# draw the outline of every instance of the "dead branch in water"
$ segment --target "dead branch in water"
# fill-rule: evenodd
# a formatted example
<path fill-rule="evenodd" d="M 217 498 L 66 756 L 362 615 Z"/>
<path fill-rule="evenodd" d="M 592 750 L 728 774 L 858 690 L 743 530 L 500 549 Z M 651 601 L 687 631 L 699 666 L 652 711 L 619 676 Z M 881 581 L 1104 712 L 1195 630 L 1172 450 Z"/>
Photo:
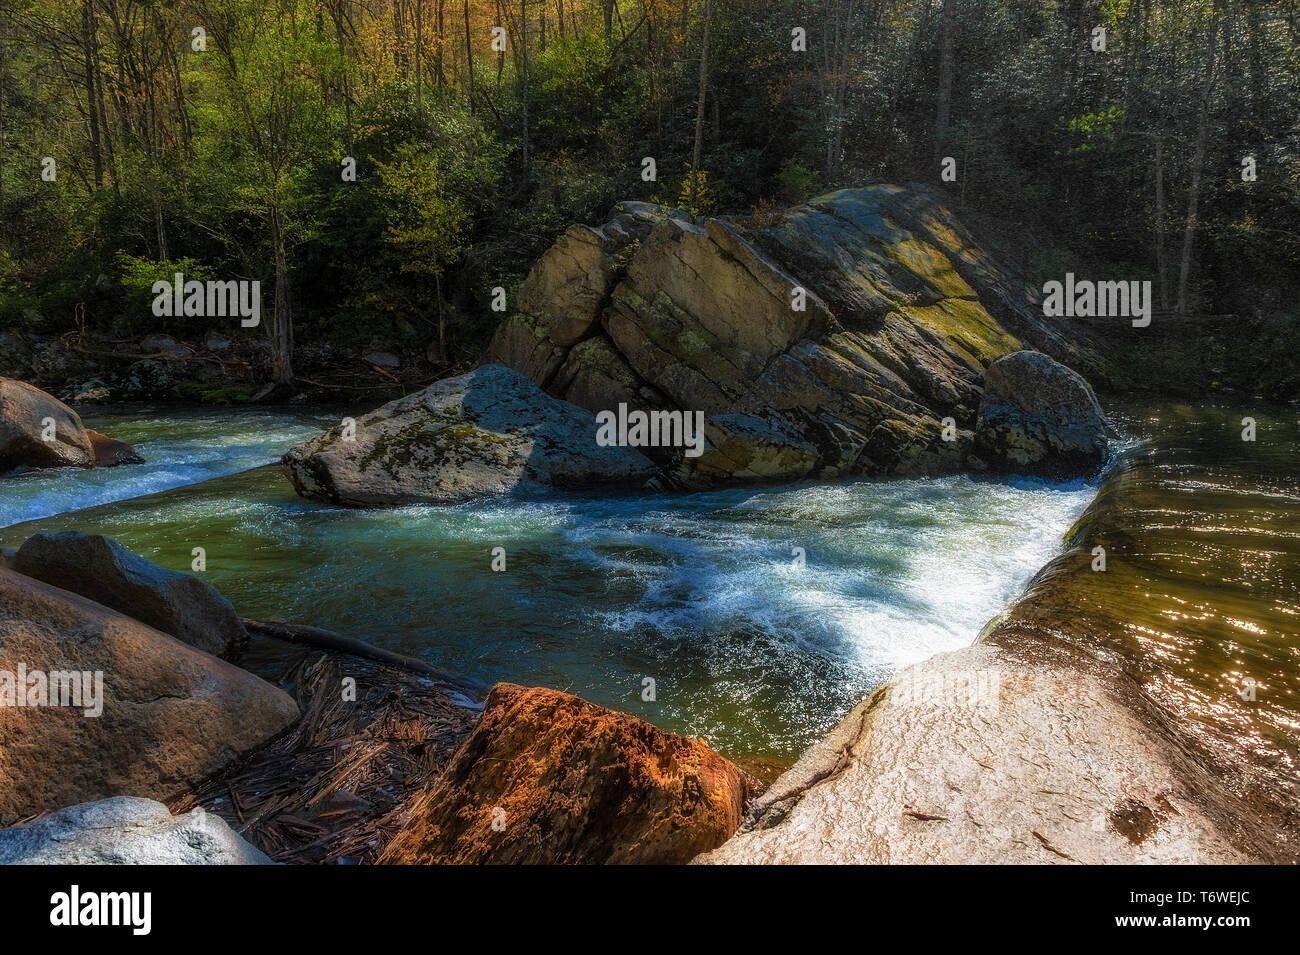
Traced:
<path fill-rule="evenodd" d="M 243 618 L 242 623 L 250 633 L 274 638 L 297 644 L 330 651 L 345 653 L 393 666 L 427 677 L 455 690 L 470 694 L 481 694 L 483 688 L 470 681 L 418 659 L 383 649 L 358 639 L 313 626 Z"/>

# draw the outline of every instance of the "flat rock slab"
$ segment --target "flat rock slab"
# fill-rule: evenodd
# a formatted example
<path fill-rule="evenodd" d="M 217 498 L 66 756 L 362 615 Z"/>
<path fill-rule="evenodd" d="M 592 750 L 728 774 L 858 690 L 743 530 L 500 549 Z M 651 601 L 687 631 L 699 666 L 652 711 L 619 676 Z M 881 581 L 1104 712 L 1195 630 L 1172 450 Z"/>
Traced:
<path fill-rule="evenodd" d="M 263 853 L 243 840 L 222 818 L 199 809 L 174 817 L 162 803 L 139 797 L 117 797 L 60 809 L 28 825 L 0 830 L 0 864 L 45 865 L 267 865 L 273 862 Z"/>
<path fill-rule="evenodd" d="M 1254 861 L 1235 834 L 1222 827 L 1211 797 L 1215 782 L 1185 757 L 1159 724 L 1117 697 L 1110 678 L 1053 661 L 1032 661 L 983 643 L 918 664 L 854 709 L 827 738 L 815 745 L 755 803 L 745 827 L 724 846 L 695 860 L 706 864 L 861 863 L 1177 863 L 1224 864 Z"/>

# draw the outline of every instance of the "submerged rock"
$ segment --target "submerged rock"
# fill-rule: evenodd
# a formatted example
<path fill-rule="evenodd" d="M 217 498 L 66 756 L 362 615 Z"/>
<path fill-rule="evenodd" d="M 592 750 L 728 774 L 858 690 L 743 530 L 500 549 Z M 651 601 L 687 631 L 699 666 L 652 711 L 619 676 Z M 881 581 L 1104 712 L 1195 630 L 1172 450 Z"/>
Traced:
<path fill-rule="evenodd" d="M 1095 473 L 1107 458 L 1108 440 L 1114 433 L 1089 385 L 1080 375 L 1046 355 L 1033 351 L 1021 351 L 1003 357 L 992 363 L 985 372 L 985 387 L 975 431 L 979 452 L 997 466 L 1015 471 L 1060 476 Z"/>
<path fill-rule="evenodd" d="M 1083 328 L 1056 328 L 1031 305 L 1031 290 L 991 260 L 928 191 L 881 185 L 832 193 L 792 209 L 767 228 L 753 229 L 731 219 L 694 220 L 677 210 L 623 202 L 601 228 L 573 227 L 540 259 L 519 291 L 517 312 L 502 322 L 484 360 L 511 366 L 551 393 L 593 411 L 630 407 L 704 412 L 711 446 L 699 459 L 679 455 L 669 462 L 674 483 L 696 485 L 864 474 L 899 475 L 958 470 L 967 465 L 987 366 L 1002 356 L 1031 346 L 1084 366 L 1094 361 Z"/>
<path fill-rule="evenodd" d="M 270 858 L 236 834 L 222 818 L 199 809 L 173 817 L 165 805 L 150 799 L 122 796 L 63 808 L 25 826 L 0 829 L 0 865 L 272 865 Z"/>
<path fill-rule="evenodd" d="M 129 616 L 194 647 L 217 656 L 230 657 L 243 649 L 249 643 L 247 634 L 233 605 L 223 596 L 200 578 L 164 568 L 136 555 L 109 537 L 67 531 L 54 534 L 36 534 L 26 540 L 18 550 L 13 569 L 27 576 L 79 594 Z"/>
<path fill-rule="evenodd" d="M 145 463 L 145 459 L 138 453 L 132 445 L 106 436 L 92 429 L 86 429 L 86 433 L 90 440 L 94 455 L 95 466 L 100 467 Z"/>
<path fill-rule="evenodd" d="M 416 802 L 411 817 L 378 860 L 387 864 L 472 863 L 681 863 L 722 843 L 739 825 L 748 788 L 740 770 L 701 742 L 666 733 L 637 718 L 609 710 L 556 690 L 500 684 L 491 689 L 478 725 L 425 795 Z"/>
<path fill-rule="evenodd" d="M 355 421 L 355 435 L 348 437 L 343 425 L 291 449 L 282 459 L 282 467 L 300 494 L 346 505 L 395 505 L 417 502 L 448 503 L 490 493 L 525 492 L 550 487 L 645 481 L 655 470 L 649 459 L 631 448 L 598 446 L 596 420 L 590 412 L 547 395 L 515 370 L 486 365 L 470 373 L 441 381 L 419 392 L 394 401 Z"/>
<path fill-rule="evenodd" d="M 232 764 L 242 754 L 280 733 L 298 720 L 298 708 L 287 694 L 255 676 L 98 603 L 0 567 L 0 700 L 7 693 L 13 704 L 0 705 L 0 824 L 10 824 L 29 815 L 119 794 L 165 798 Z M 67 674 L 81 693 L 67 699 L 80 705 L 49 705 L 63 694 L 48 689 L 50 679 L 59 685 L 58 674 Z M 47 687 L 42 706 L 37 695 L 43 677 Z M 18 691 L 24 690 L 26 705 L 15 705 Z M 81 674 L 90 674 L 89 690 Z M 99 696 L 94 675 L 99 673 Z"/>
<path fill-rule="evenodd" d="M 33 386 L 14 379 L 0 378 L 0 472 L 19 467 L 41 468 L 78 467 L 93 467 L 95 463 L 94 448 L 79 415 L 61 401 Z M 45 434 L 50 434 L 51 440 L 45 440 Z M 47 431 L 52 422 L 53 432 Z"/>

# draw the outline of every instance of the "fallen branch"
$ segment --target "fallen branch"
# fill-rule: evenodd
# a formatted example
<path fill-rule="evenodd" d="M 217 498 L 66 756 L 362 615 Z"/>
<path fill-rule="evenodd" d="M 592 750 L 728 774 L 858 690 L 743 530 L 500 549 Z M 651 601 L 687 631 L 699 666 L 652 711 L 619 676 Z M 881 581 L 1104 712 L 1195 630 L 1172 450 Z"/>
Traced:
<path fill-rule="evenodd" d="M 274 638 L 301 645 L 353 655 L 394 666 L 429 678 L 463 694 L 477 696 L 483 694 L 481 686 L 416 658 L 383 649 L 355 638 L 312 626 L 243 618 L 242 623 L 250 633 Z"/>

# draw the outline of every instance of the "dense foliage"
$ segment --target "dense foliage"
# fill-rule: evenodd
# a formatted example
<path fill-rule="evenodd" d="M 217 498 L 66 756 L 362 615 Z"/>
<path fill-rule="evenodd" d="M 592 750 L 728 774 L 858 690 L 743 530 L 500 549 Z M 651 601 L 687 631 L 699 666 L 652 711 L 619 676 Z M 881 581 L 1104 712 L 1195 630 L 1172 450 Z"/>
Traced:
<path fill-rule="evenodd" d="M 120 338 L 160 329 L 194 336 L 193 319 L 156 319 L 147 308 L 149 284 L 172 274 L 262 280 L 280 377 L 291 376 L 294 337 L 361 347 L 378 342 L 454 365 L 472 357 L 499 316 L 487 308 L 493 287 L 514 288 L 532 261 L 569 222 L 598 220 L 618 198 L 658 199 L 701 210 L 763 215 L 822 190 L 880 180 L 933 182 L 973 211 L 987 210 L 1026 235 L 1156 281 L 1165 307 L 1227 312 L 1291 293 L 1300 269 L 1300 4 L 1297 0 L 78 0 L 0 0 L 0 327 L 45 323 L 61 330 L 81 321 Z M 956 159 L 956 181 L 940 181 L 943 157 Z M 657 180 L 643 180 L 643 158 L 654 157 Z M 1242 181 L 1245 158 L 1254 158 L 1258 180 Z"/>

